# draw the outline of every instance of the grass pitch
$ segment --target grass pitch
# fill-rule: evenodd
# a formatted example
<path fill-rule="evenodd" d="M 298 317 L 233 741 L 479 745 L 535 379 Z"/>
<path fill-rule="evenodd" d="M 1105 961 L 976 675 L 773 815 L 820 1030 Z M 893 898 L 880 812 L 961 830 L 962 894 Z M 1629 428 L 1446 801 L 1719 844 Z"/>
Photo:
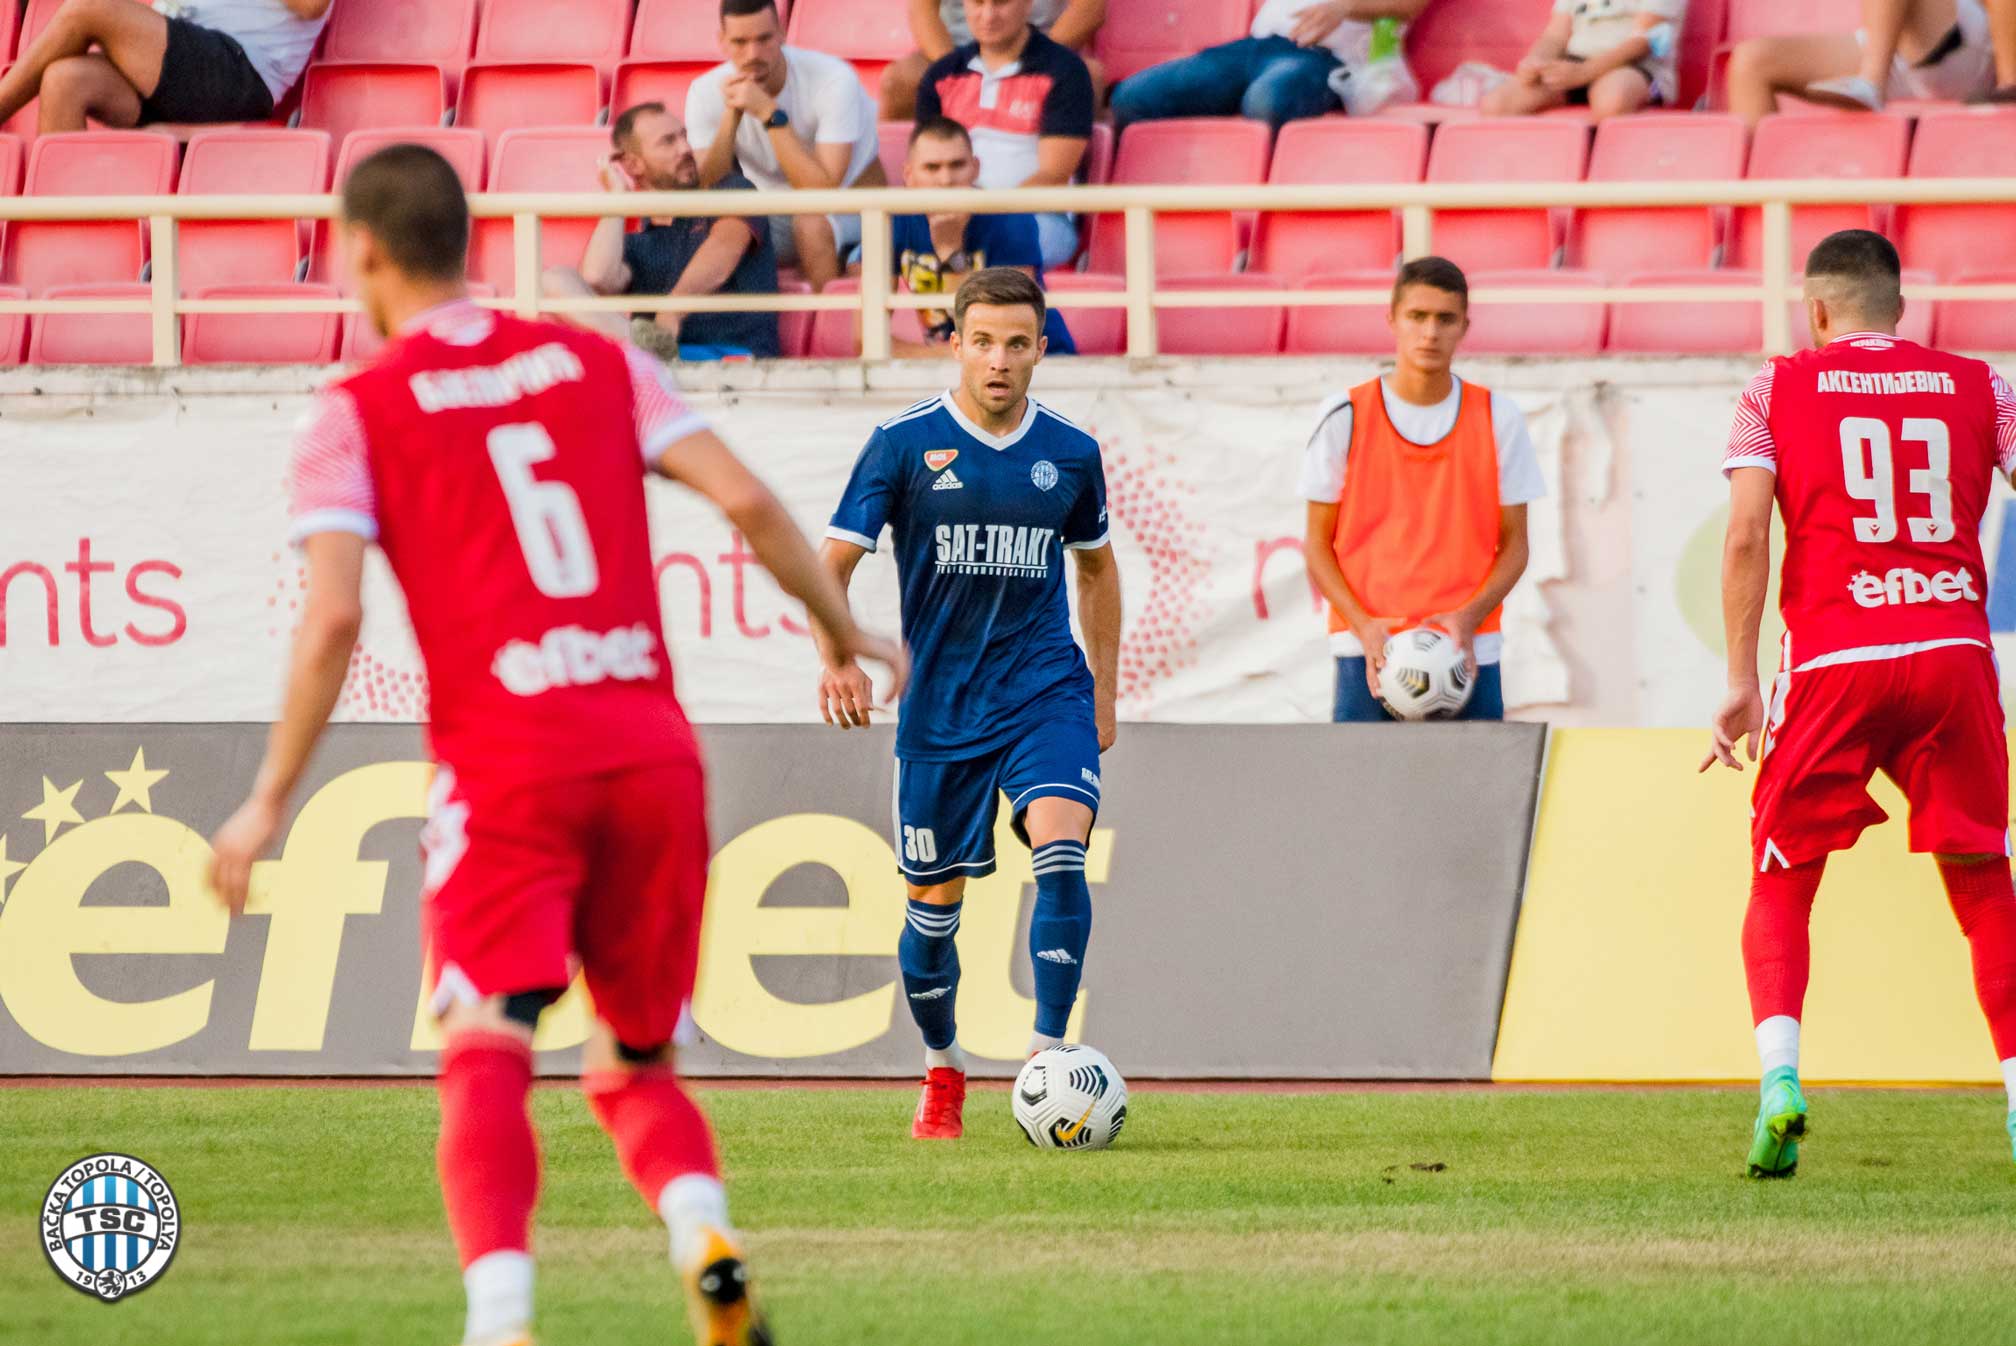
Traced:
<path fill-rule="evenodd" d="M 1756 1184 L 1740 1177 L 1755 1100 L 1751 1090 L 1135 1093 L 1124 1140 L 1105 1154 L 1036 1153 L 1012 1129 L 1005 1092 L 975 1091 L 964 1142 L 923 1144 L 908 1140 L 908 1089 L 703 1089 L 727 1153 L 733 1204 L 783 1346 L 1038 1346 L 1043 1343 L 1435 1343 L 2008 1342 L 2016 1337 L 2016 1185 L 1997 1092 L 1814 1090 L 1814 1136 L 1794 1181 Z M 208 1343 L 453 1343 L 460 1336 L 460 1287 L 432 1175 L 435 1098 L 427 1087 L 146 1088 L 0 1088 L 0 1339 L 40 1346 Z M 572 1090 L 542 1089 L 534 1102 L 547 1166 L 537 1243 L 543 1346 L 683 1342 L 679 1307 L 656 1222 L 618 1176 L 607 1143 Z M 34 1210 L 64 1164 L 99 1149 L 133 1152 L 165 1172 L 183 1204 L 184 1244 L 160 1285 L 105 1308 L 60 1284 L 40 1254 Z"/>

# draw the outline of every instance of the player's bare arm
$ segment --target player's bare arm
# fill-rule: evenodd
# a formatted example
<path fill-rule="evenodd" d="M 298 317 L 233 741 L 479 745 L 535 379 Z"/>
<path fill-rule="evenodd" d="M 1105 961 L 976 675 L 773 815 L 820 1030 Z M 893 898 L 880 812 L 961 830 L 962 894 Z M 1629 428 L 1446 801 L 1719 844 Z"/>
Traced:
<path fill-rule="evenodd" d="M 1094 679 L 1095 720 L 1101 752 L 1111 749 L 1117 738 L 1117 681 L 1123 608 L 1119 568 L 1110 543 L 1094 548 L 1074 549 L 1080 623 L 1088 660 Z"/>
<path fill-rule="evenodd" d="M 1477 630 L 1491 613 L 1498 609 L 1522 576 L 1529 562 L 1528 505 L 1501 506 L 1497 550 L 1492 567 L 1476 594 L 1471 600 L 1455 610 L 1430 617 L 1426 624 L 1446 630 L 1464 651 L 1467 671 L 1474 677 L 1477 667 L 1474 645 Z"/>
<path fill-rule="evenodd" d="M 1308 502 L 1304 548 L 1305 566 L 1320 592 L 1343 617 L 1364 648 L 1368 686 L 1375 697 L 1380 695 L 1378 678 L 1385 661 L 1385 646 L 1392 633 L 1390 621 L 1371 615 L 1356 596 L 1342 572 L 1334 550 L 1339 503 Z"/>
<path fill-rule="evenodd" d="M 1704 772 L 1717 761 L 1740 772 L 1744 769 L 1735 752 L 1737 741 L 1747 739 L 1746 754 L 1754 763 L 1765 715 L 1757 665 L 1760 628 L 1769 582 L 1771 516 L 1775 498 L 1775 473 L 1763 467 L 1738 467 L 1730 473 L 1731 505 L 1724 549 L 1722 583 L 1725 634 L 1728 662 L 1728 691 L 1713 721 L 1711 750 L 1698 767 Z"/>
<path fill-rule="evenodd" d="M 823 565 L 776 495 L 711 431 L 700 431 L 671 444 L 658 459 L 657 471 L 708 498 L 746 538 L 754 554 L 787 593 L 804 603 L 822 646 L 844 660 L 866 659 L 886 666 L 891 674 L 887 696 L 894 701 L 907 678 L 907 658 L 899 643 L 862 630 L 855 622 L 843 589 Z"/>
<path fill-rule="evenodd" d="M 874 702 L 872 682 L 856 660 L 840 657 L 822 631 L 815 630 L 814 638 L 820 654 L 822 667 L 819 685 L 819 707 L 825 722 L 843 729 L 869 726 Z M 820 563 L 832 576 L 844 595 L 850 586 L 852 575 L 867 551 L 845 540 L 829 538 L 823 543 L 819 556 Z"/>
<path fill-rule="evenodd" d="M 281 716 L 270 733 L 268 747 L 250 795 L 212 839 L 211 887 L 232 912 L 241 912 L 247 900 L 250 868 L 278 832 L 285 807 L 340 696 L 362 621 L 361 583 L 366 540 L 350 532 L 323 532 L 306 538 L 307 591 L 301 626 L 295 638 Z"/>

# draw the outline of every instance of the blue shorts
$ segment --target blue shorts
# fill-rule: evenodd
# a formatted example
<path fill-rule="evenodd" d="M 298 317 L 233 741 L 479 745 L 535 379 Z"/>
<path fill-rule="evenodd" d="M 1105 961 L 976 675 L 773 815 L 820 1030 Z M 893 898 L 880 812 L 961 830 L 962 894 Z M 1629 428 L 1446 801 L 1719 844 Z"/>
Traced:
<path fill-rule="evenodd" d="M 1100 750 L 1093 720 L 1074 716 L 1041 722 L 1018 738 L 990 752 L 958 761 L 896 761 L 895 839 L 900 871 L 911 884 L 926 886 L 995 872 L 994 827 L 1000 794 L 1007 795 L 1015 834 L 1028 844 L 1023 815 L 1031 802 L 1046 797 L 1066 798 L 1088 805 L 1096 816 L 1100 802 Z"/>

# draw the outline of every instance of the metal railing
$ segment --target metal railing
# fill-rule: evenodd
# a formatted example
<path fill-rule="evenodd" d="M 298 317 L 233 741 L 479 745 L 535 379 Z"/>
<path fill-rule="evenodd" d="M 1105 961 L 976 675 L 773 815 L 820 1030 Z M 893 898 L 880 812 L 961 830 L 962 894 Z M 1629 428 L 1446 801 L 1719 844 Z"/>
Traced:
<path fill-rule="evenodd" d="M 546 297 L 541 294 L 541 218 L 670 217 L 842 214 L 861 216 L 863 257 L 889 256 L 892 215 L 953 211 L 976 213 L 1051 212 L 1120 216 L 1124 229 L 1125 288 L 1112 291 L 1064 290 L 1050 295 L 1057 308 L 1125 308 L 1130 358 L 1157 355 L 1156 309 L 1385 305 L 1389 289 L 1161 289 L 1156 283 L 1154 218 L 1160 213 L 1398 211 L 1405 259 L 1432 253 L 1436 211 L 1755 206 L 1761 213 L 1761 284 L 1749 285 L 1486 287 L 1471 293 L 1477 304 L 1760 302 L 1766 352 L 1785 353 L 1793 346 L 1789 307 L 1798 293 L 1790 227 L 1793 206 L 2016 203 L 2016 179 L 1950 179 L 1238 186 L 1107 186 L 980 191 L 947 189 L 872 189 L 769 192 L 489 193 L 470 197 L 475 218 L 513 220 L 514 294 L 484 303 L 526 316 L 591 312 L 860 312 L 863 359 L 888 359 L 892 310 L 943 308 L 946 296 L 898 293 L 886 267 L 863 267 L 858 294 Z M 181 315 L 357 312 L 349 299 L 191 299 L 179 295 L 176 235 L 183 220 L 333 219 L 340 203 L 334 195 L 294 196 L 85 196 L 0 198 L 0 222 L 141 220 L 149 230 L 152 262 L 147 299 L 0 300 L 0 314 L 148 313 L 156 366 L 179 363 Z M 2016 300 L 2016 285 L 1906 285 L 1910 299 Z"/>

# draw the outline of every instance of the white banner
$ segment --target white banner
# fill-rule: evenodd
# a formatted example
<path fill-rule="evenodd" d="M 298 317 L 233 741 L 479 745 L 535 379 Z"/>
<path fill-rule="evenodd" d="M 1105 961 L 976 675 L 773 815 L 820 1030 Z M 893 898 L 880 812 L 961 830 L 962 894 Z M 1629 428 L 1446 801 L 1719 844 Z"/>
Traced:
<path fill-rule="evenodd" d="M 64 385 L 43 370 L 34 391 L 16 376 L 0 386 L 0 718 L 17 722 L 238 721 L 270 718 L 302 589 L 302 567 L 284 546 L 286 450 L 311 385 L 300 373 L 177 374 L 173 386 L 127 372 Z M 1101 439 L 1127 608 L 1120 686 L 1123 718 L 1171 721 L 1307 721 L 1327 718 L 1333 683 L 1322 618 L 1300 561 L 1303 504 L 1294 491 L 1300 456 L 1320 401 L 1372 371 L 1311 362 L 1271 362 L 1266 379 L 1240 379 L 1233 363 L 1143 370 L 1059 361 L 1039 373 L 1037 394 Z M 660 590 L 683 701 L 699 721 L 786 722 L 815 719 L 813 650 L 797 613 L 721 517 L 679 488 L 657 481 L 649 488 Z M 694 399 L 775 488 L 810 534 L 821 531 L 861 444 L 877 423 L 931 390 L 941 372 L 910 368 L 887 389 L 849 387 L 828 367 L 798 372 L 730 371 Z M 1507 700 L 1526 707 L 1570 700 L 1569 662 L 1554 644 L 1541 584 L 1570 578 L 1560 505 L 1564 442 L 1596 420 L 1586 393 L 1500 384 L 1526 408 L 1553 494 L 1533 511 L 1533 566 L 1508 607 Z M 394 589 L 380 567 L 370 581 L 367 624 L 339 718 L 400 722 L 424 716 L 424 681 Z M 897 586 L 885 549 L 858 570 L 854 590 L 867 619 L 894 630 Z"/>

